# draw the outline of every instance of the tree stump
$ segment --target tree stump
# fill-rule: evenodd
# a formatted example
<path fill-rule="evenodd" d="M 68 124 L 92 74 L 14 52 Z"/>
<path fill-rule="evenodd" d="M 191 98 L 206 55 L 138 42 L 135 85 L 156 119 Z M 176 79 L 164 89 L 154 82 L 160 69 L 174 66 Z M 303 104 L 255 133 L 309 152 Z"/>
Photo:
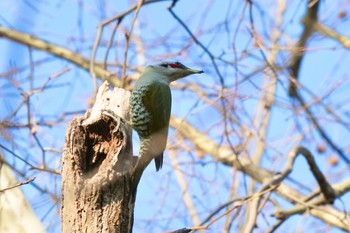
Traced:
<path fill-rule="evenodd" d="M 85 117 L 75 117 L 67 129 L 62 168 L 62 205 L 61 214 L 62 232 L 66 233 L 79 232 L 89 232 L 93 233 L 106 232 L 118 232 L 123 233 L 132 232 L 134 206 L 136 191 L 132 186 L 131 175 L 133 164 L 131 129 L 121 118 L 128 120 L 128 113 L 130 92 L 120 89 L 109 90 L 109 82 L 105 82 L 100 88 L 97 95 L 96 102 L 91 111 L 88 111 Z M 107 111 L 112 112 L 117 118 L 113 118 L 103 113 Z"/>

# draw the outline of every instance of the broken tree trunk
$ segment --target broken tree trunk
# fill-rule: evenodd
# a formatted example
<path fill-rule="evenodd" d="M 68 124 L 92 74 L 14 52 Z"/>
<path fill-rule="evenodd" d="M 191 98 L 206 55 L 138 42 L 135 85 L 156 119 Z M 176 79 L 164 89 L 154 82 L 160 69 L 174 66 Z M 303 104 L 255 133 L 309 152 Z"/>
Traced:
<path fill-rule="evenodd" d="M 132 232 L 134 203 L 135 203 L 136 187 L 134 190 L 131 180 L 131 175 L 133 164 L 131 129 L 119 116 L 128 121 L 128 113 L 130 92 L 121 89 L 109 90 L 109 86 L 106 81 L 99 89 L 94 107 L 83 117 L 75 117 L 67 129 L 66 140 L 64 148 L 62 171 L 62 208 L 61 212 L 62 232 L 66 233 L 79 232 L 89 232 L 93 233 L 108 232 L 117 232 L 123 233 Z"/>

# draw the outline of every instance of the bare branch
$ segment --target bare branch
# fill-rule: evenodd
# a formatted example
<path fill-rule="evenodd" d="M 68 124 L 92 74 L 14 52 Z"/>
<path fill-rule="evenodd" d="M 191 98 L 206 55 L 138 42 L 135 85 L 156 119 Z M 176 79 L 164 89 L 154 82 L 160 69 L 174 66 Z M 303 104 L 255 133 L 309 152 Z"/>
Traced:
<path fill-rule="evenodd" d="M 224 87 L 224 79 L 219 69 L 217 63 L 216 65 L 215 57 L 208 49 L 207 47 L 203 45 L 191 31 L 185 23 L 177 16 L 173 10 L 173 8 L 175 5 L 177 1 L 178 0 L 174 1 L 173 1 L 171 5 L 168 8 L 168 9 L 171 14 L 179 23 L 185 30 L 190 36 L 196 44 L 200 46 L 203 50 L 209 57 L 212 63 L 216 73 L 218 76 L 222 87 Z"/>
<path fill-rule="evenodd" d="M 36 177 L 32 177 L 34 178 L 31 178 L 25 181 L 19 183 L 7 188 L 0 189 L 0 193 L 4 192 L 11 189 L 16 188 L 20 186 L 28 184 L 34 181 Z"/>
<path fill-rule="evenodd" d="M 8 29 L 0 25 L 0 37 L 4 37 L 13 41 L 17 42 L 21 44 L 30 46 L 36 49 L 44 51 L 73 63 L 78 66 L 88 71 L 90 66 L 90 60 L 85 58 L 82 56 L 68 49 L 45 41 L 37 38 L 33 35 L 20 32 L 14 30 Z M 114 73 L 105 70 L 101 64 L 95 64 L 95 70 L 97 77 L 101 78 L 102 80 L 106 80 L 114 86 L 118 86 L 120 82 Z"/>
<path fill-rule="evenodd" d="M 335 40 L 341 44 L 344 48 L 349 49 L 350 49 L 350 38 L 337 33 L 330 28 L 324 25 L 319 22 L 317 22 L 314 26 L 315 30 L 317 30 L 317 31 L 325 36 L 329 37 Z"/>
<path fill-rule="evenodd" d="M 126 39 L 126 44 L 124 50 L 124 56 L 122 72 L 122 82 L 121 87 L 124 88 L 126 77 L 127 58 L 127 56 L 129 48 L 130 38 L 132 34 L 133 29 L 138 15 L 141 7 L 144 3 L 144 0 L 139 0 L 134 16 L 133 20 L 131 24 L 131 27 L 128 33 L 125 35 Z"/>
<path fill-rule="evenodd" d="M 297 93 L 297 84 L 299 76 L 299 72 L 301 63 L 304 56 L 306 45 L 309 38 L 314 32 L 314 26 L 318 19 L 318 12 L 320 1 L 308 0 L 309 4 L 314 2 L 314 4 L 308 6 L 307 11 L 302 21 L 304 25 L 304 29 L 300 38 L 296 45 L 293 55 L 290 62 L 289 69 L 291 77 L 290 79 L 289 90 L 288 92 L 291 97 L 295 97 Z"/>
<path fill-rule="evenodd" d="M 184 177 L 179 168 L 179 165 L 177 160 L 175 151 L 171 150 L 170 152 L 169 150 L 169 155 L 172 161 L 172 166 L 174 169 L 178 183 L 180 187 L 182 192 L 182 196 L 185 204 L 186 205 L 193 223 L 195 225 L 200 225 L 200 222 L 198 214 L 190 194 L 189 193 L 189 189 L 188 185 L 187 185 Z"/>
<path fill-rule="evenodd" d="M 213 157 L 215 161 L 219 161 L 225 165 L 232 166 L 248 175 L 255 180 L 261 183 L 268 184 L 273 184 L 281 182 L 290 172 L 288 165 L 285 170 L 279 176 L 278 174 L 272 179 L 273 174 L 270 172 L 256 165 L 246 158 L 234 156 L 232 151 L 226 147 L 220 146 L 210 139 L 207 135 L 202 133 L 182 119 L 171 117 L 170 125 L 174 128 L 183 136 L 188 139 L 199 149 Z M 334 215 L 339 216 L 344 216 L 344 213 L 332 208 L 332 212 L 327 212 L 321 211 L 322 207 L 318 207 L 315 210 L 311 209 L 310 213 L 316 217 L 319 218 L 328 223 L 343 229 L 347 229 L 349 225 L 338 218 L 334 219 Z M 285 184 L 281 183 L 276 191 L 276 193 L 292 203 L 305 199 L 303 195 Z M 350 189 L 350 178 L 347 182 L 340 186 L 336 185 L 332 186 L 336 194 L 337 199 Z M 313 206 L 322 205 L 328 201 L 321 195 L 318 199 L 311 202 Z M 299 207 L 298 211 L 304 212 L 307 208 L 305 205 Z M 291 162 L 287 162 L 289 165 L 296 157 L 290 156 L 289 158 Z M 329 217 L 333 221 L 328 221 Z"/>

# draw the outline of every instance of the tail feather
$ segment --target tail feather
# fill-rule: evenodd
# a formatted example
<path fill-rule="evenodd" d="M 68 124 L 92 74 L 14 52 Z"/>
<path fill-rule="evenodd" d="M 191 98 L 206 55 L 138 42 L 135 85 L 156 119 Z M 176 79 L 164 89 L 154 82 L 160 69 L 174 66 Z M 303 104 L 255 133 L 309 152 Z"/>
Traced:
<path fill-rule="evenodd" d="M 156 170 L 157 172 L 162 168 L 163 162 L 163 153 L 161 153 L 161 154 L 157 156 L 154 158 Z"/>
<path fill-rule="evenodd" d="M 156 160 L 155 161 L 156 172 L 157 171 L 158 171 L 162 168 L 163 162 L 163 157 L 164 147 L 159 148 L 159 145 L 155 144 L 150 138 L 141 138 L 140 152 L 140 156 L 139 158 L 140 166 L 142 163 L 144 167 L 148 166 L 152 159 Z M 158 154 L 155 156 L 153 155 Z"/>

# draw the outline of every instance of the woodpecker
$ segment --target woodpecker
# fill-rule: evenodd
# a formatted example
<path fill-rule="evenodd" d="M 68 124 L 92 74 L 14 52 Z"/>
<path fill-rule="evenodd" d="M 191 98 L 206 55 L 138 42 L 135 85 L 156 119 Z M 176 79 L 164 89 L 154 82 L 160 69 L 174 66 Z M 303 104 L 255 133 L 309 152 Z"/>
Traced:
<path fill-rule="evenodd" d="M 145 163 L 143 165 L 145 168 L 154 157 L 155 161 L 156 172 L 163 166 L 163 153 L 166 147 L 171 109 L 171 93 L 169 85 L 171 82 L 190 75 L 203 73 L 203 71 L 190 69 L 179 62 L 164 62 L 159 64 L 146 67 L 143 73 L 137 81 L 130 97 L 130 119 L 132 128 L 135 129 L 139 136 L 140 140 L 140 155 L 137 163 Z"/>

